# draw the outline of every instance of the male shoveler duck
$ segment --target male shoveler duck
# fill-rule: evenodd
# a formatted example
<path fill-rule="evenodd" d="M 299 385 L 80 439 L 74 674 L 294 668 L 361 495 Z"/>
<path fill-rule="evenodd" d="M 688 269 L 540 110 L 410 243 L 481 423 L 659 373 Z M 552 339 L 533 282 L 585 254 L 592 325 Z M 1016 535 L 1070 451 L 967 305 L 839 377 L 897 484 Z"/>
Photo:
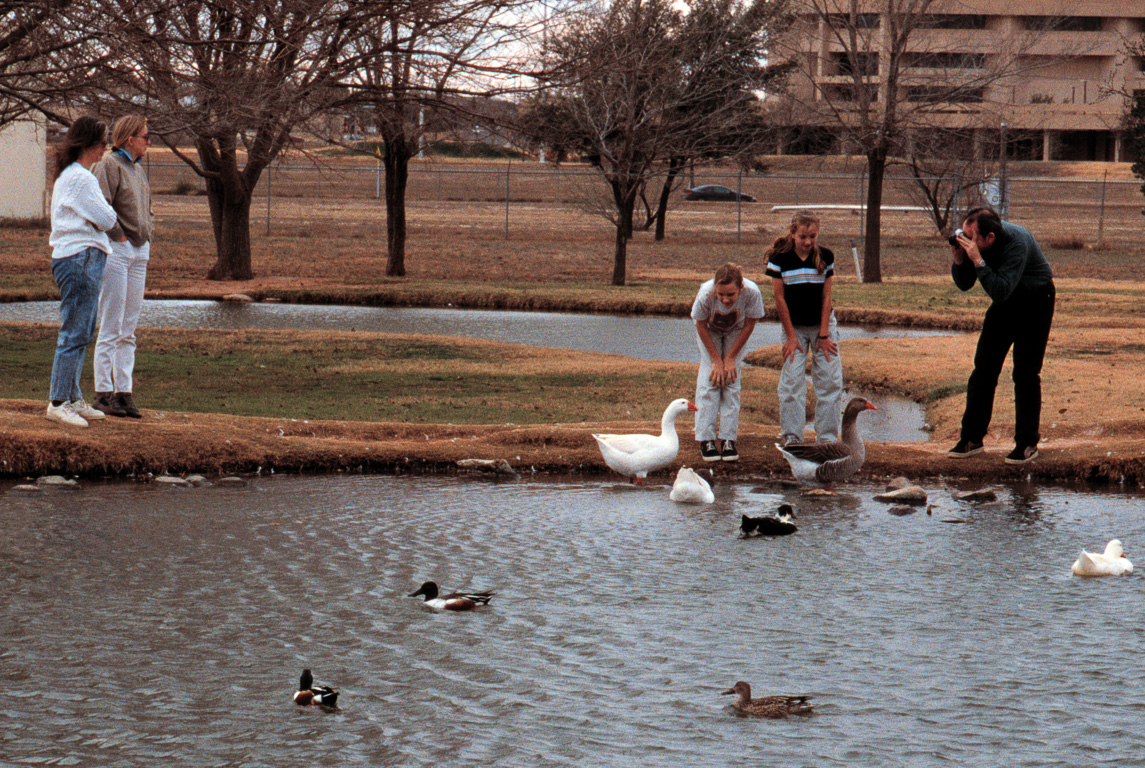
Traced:
<path fill-rule="evenodd" d="M 1085 577 L 1094 577 L 1120 575 L 1133 572 L 1133 565 L 1128 559 L 1124 551 L 1122 542 L 1118 539 L 1113 539 L 1107 545 L 1103 553 L 1093 553 L 1082 550 L 1078 558 L 1073 564 L 1071 570 L 1074 575 Z"/>
<path fill-rule="evenodd" d="M 698 503 L 705 504 L 714 502 L 715 497 L 710 484 L 700 473 L 689 467 L 680 467 L 669 496 L 671 501 L 681 503 Z M 701 470 L 710 477 L 710 470 Z"/>
<path fill-rule="evenodd" d="M 696 406 L 683 397 L 671 402 L 662 415 L 661 435 L 639 434 L 593 434 L 606 464 L 615 471 L 629 478 L 637 485 L 642 485 L 647 474 L 666 467 L 675 460 L 679 447 L 679 441 L 675 426 L 676 417 L 686 412 L 698 410 Z"/>
<path fill-rule="evenodd" d="M 791 521 L 794 517 L 794 511 L 790 504 L 781 504 L 777 510 L 777 515 L 753 517 L 742 515 L 741 530 L 744 537 L 765 536 L 781 536 L 793 534 L 798 530 L 797 526 Z"/>
<path fill-rule="evenodd" d="M 433 610 L 460 611 L 472 610 L 480 605 L 487 605 L 495 593 L 490 591 L 476 592 L 457 592 L 441 595 L 437 584 L 432 581 L 427 581 L 417 590 L 408 595 L 412 597 L 424 594 L 424 602 L 427 607 Z"/>
<path fill-rule="evenodd" d="M 722 695 L 737 694 L 738 698 L 732 705 L 737 711 L 743 714 L 760 716 L 772 719 L 782 719 L 792 715 L 811 715 L 813 706 L 809 703 L 811 697 L 806 695 L 791 696 L 787 695 L 774 695 L 751 699 L 751 688 L 747 682 L 739 681 L 731 689 L 724 691 Z"/>
<path fill-rule="evenodd" d="M 300 677 L 299 688 L 293 696 L 294 702 L 299 705 L 316 705 L 335 708 L 339 692 L 329 686 L 315 683 L 310 669 L 304 669 Z"/>
<path fill-rule="evenodd" d="M 856 422 L 858 414 L 865 410 L 877 410 L 876 406 L 864 398 L 855 396 L 847 405 L 843 414 L 841 440 L 832 442 L 792 443 L 787 445 L 775 444 L 777 448 L 788 462 L 795 478 L 804 483 L 827 485 L 844 480 L 860 470 L 865 460 L 865 446 L 858 432 Z"/>

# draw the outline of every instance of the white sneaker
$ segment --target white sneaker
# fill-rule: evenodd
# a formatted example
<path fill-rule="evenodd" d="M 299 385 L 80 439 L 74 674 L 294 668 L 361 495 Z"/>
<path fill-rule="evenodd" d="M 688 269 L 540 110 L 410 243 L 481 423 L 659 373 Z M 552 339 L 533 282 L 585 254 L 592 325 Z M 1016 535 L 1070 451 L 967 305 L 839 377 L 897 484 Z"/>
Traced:
<path fill-rule="evenodd" d="M 70 402 L 72 410 L 79 415 L 88 421 L 105 419 L 106 415 L 102 412 L 88 404 L 83 398 Z"/>
<path fill-rule="evenodd" d="M 73 410 L 72 403 L 65 402 L 60 405 L 56 406 L 49 404 L 46 413 L 46 418 L 53 421 L 71 426 L 82 427 L 88 427 L 88 421 Z"/>

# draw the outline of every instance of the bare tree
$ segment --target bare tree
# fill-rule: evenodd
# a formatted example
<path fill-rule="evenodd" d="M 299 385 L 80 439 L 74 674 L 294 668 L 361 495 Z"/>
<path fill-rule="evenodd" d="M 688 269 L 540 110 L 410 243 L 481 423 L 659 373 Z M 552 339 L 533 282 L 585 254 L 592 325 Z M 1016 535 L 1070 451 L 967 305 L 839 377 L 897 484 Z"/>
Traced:
<path fill-rule="evenodd" d="M 801 117 L 840 132 L 850 146 L 865 156 L 867 165 L 867 212 L 864 239 L 863 282 L 881 282 L 881 211 L 886 167 L 892 156 L 903 151 L 903 138 L 912 132 L 959 123 L 954 114 L 987 111 L 996 96 L 990 87 L 1034 65 L 1021 59 L 1053 25 L 1044 25 L 1039 29 L 1018 29 L 1000 37 L 990 55 L 964 52 L 977 50 L 971 39 L 986 16 L 955 12 L 961 6 L 940 0 L 795 0 L 800 19 L 788 36 L 782 50 L 796 65 L 802 84 Z M 941 35 L 925 34 L 934 28 L 942 31 Z"/>
<path fill-rule="evenodd" d="M 635 207 L 655 178 L 664 179 L 658 207 L 665 208 L 672 184 L 683 164 L 690 159 L 724 157 L 747 151 L 758 143 L 757 92 L 775 79 L 775 72 L 762 61 L 772 36 L 783 17 L 785 3 L 761 1 L 742 4 L 726 0 L 694 0 L 683 5 L 666 0 L 619 0 L 607 7 L 589 9 L 569 22 L 546 46 L 544 83 L 549 88 L 527 109 L 526 124 L 542 143 L 559 151 L 588 156 L 610 190 L 612 206 L 608 214 L 616 229 L 612 284 L 623 285 L 626 280 L 628 240 L 632 237 Z"/>
<path fill-rule="evenodd" d="M 103 97 L 119 100 L 121 107 L 145 112 L 154 137 L 158 137 L 205 181 L 218 258 L 206 276 L 217 281 L 251 279 L 250 208 L 253 192 L 265 168 L 289 146 L 292 132 L 328 108 L 338 95 L 336 85 L 342 74 L 340 56 L 354 20 L 347 3 L 331 0 L 190 0 L 174 4 L 166 0 L 102 0 L 105 12 L 111 20 L 106 41 L 109 63 Z M 196 153 L 184 151 L 188 139 Z"/>
<path fill-rule="evenodd" d="M 85 45 L 95 38 L 94 30 L 97 14 L 90 3 L 70 0 L 0 0 L 0 127 L 33 111 L 37 111 L 63 124 L 70 124 L 70 116 L 61 108 L 72 91 L 87 85 L 90 74 L 100 64 L 99 57 Z"/>
<path fill-rule="evenodd" d="M 952 217 L 968 207 L 968 203 L 975 205 L 981 203 L 981 188 L 994 177 L 990 165 L 984 161 L 976 149 L 972 129 L 917 129 L 907 135 L 902 158 L 893 161 L 908 168 L 910 173 L 906 188 L 908 195 L 926 209 L 938 232 L 944 235 L 951 234 Z"/>
<path fill-rule="evenodd" d="M 1145 180 L 1145 92 L 1127 87 L 1126 82 L 1114 83 L 1107 83 L 1103 91 L 1108 95 L 1120 98 L 1125 106 L 1121 127 L 1124 133 L 1126 154 L 1132 162 L 1131 171 L 1140 179 Z M 1145 55 L 1145 38 L 1135 38 L 1122 41 L 1127 61 L 1141 61 Z M 1145 182 L 1140 191 L 1145 194 Z"/>
<path fill-rule="evenodd" d="M 522 39 L 536 30 L 522 20 L 528 16 L 529 0 L 407 0 L 385 3 L 364 3 L 359 8 L 361 21 L 343 55 L 341 108 L 354 111 L 364 124 L 375 129 L 381 143 L 384 168 L 387 233 L 387 276 L 405 275 L 406 216 L 405 201 L 410 162 L 421 146 L 425 125 L 453 121 L 483 122 L 489 117 L 471 109 L 478 100 L 517 89 L 512 79 L 521 73 Z"/>

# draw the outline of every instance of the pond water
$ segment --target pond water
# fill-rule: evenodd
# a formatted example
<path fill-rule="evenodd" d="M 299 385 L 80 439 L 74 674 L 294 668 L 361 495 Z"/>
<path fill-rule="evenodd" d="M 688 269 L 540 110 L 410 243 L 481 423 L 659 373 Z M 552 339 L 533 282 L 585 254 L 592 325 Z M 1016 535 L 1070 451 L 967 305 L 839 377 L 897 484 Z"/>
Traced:
<path fill-rule="evenodd" d="M 1144 749 L 1145 677 L 1140 574 L 1087 582 L 1068 573 L 1080 546 L 1094 550 L 1118 535 L 1132 558 L 1145 534 L 1139 494 L 1083 493 L 1024 485 L 998 486 L 999 502 L 976 506 L 952 500 L 946 488 L 929 489 L 941 508 L 896 518 L 861 485 L 835 498 L 813 500 L 745 486 L 717 486 L 717 503 L 698 508 L 670 503 L 666 486 L 637 489 L 605 482 L 484 482 L 455 478 L 257 477 L 245 488 L 166 489 L 147 484 L 89 483 L 79 492 L 0 496 L 0 586 L 5 600 L 0 646 L 6 703 L 0 710 L 3 764 L 281 766 L 302 760 L 339 765 L 664 766 L 709 765 L 922 766 L 1048 766 L 1134 763 Z M 735 716 L 721 692 L 742 678 L 757 693 L 811 693 L 816 715 L 774 722 Z M 491 607 L 471 614 L 434 615 L 406 595 L 428 578 L 447 586 L 497 590 Z M 800 531 L 787 539 L 738 539 L 739 514 L 761 514 L 785 500 L 797 505 Z M 304 665 L 343 691 L 337 711 L 295 707 L 289 699 Z"/>
<path fill-rule="evenodd" d="M 620 316 L 565 313 L 313 305 L 175 300 L 145 301 L 140 322 L 141 326 L 188 328 L 338 330 L 461 336 L 511 343 L 613 353 L 644 359 L 699 362 L 691 320 L 656 316 Z M 865 393 L 880 409 L 863 417 L 864 435 L 872 440 L 886 442 L 927 441 L 924 407 L 910 400 L 879 393 Z M 58 323 L 59 302 L 0 303 L 0 321 L 17 321 Z M 840 338 L 896 338 L 914 336 L 954 335 L 947 331 L 839 325 Z M 776 322 L 759 323 L 747 346 L 748 351 L 782 342 L 782 327 Z"/>
<path fill-rule="evenodd" d="M 692 362 L 699 361 L 692 322 L 686 318 L 655 316 L 616 316 L 612 315 L 435 308 L 376 307 L 177 300 L 145 300 L 140 326 L 189 328 L 331 330 L 380 332 L 402 334 L 454 335 L 510 343 L 612 353 L 645 359 Z M 59 302 L 0 303 L 0 321 L 59 322 Z M 956 332 L 885 327 L 838 326 L 841 339 L 949 335 Z M 748 351 L 782 342 L 782 328 L 778 322 L 760 323 L 748 343 Z"/>

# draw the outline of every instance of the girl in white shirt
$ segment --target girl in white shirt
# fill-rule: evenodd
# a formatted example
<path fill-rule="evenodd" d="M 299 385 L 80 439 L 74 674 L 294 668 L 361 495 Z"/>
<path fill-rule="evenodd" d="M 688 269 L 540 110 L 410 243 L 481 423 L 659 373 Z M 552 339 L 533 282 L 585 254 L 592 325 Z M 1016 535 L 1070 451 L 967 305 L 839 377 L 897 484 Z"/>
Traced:
<path fill-rule="evenodd" d="M 747 343 L 758 320 L 765 316 L 761 292 L 757 284 L 743 277 L 740 267 L 729 263 L 718 268 L 714 277 L 701 285 L 693 304 L 691 319 L 695 322 L 696 336 L 700 357 L 695 400 L 698 410 L 695 420 L 695 434 L 703 461 L 738 461 L 739 455 L 736 447 L 740 406 L 740 367 Z"/>
<path fill-rule="evenodd" d="M 49 242 L 52 247 L 52 272 L 61 293 L 61 324 L 52 371 L 47 419 L 68 425 L 86 428 L 88 421 L 106 417 L 86 403 L 80 389 L 80 379 L 87 345 L 94 339 L 102 275 L 110 245 L 106 232 L 116 224 L 117 214 L 104 197 L 97 180 L 90 169 L 106 152 L 107 126 L 94 118 L 83 115 L 71 125 L 56 153 L 57 171 L 53 190 L 51 211 L 52 229 Z"/>

